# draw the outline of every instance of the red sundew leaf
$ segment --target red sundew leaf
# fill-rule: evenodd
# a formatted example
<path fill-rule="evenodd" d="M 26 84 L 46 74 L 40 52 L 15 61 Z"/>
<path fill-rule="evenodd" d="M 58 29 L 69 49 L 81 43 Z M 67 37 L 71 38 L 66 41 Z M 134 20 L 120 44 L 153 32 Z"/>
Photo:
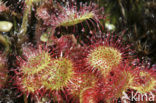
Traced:
<path fill-rule="evenodd" d="M 148 69 L 146 68 L 142 70 L 138 68 L 140 67 L 136 67 L 133 71 L 132 73 L 134 76 L 133 82 L 131 83 L 130 88 L 135 90 L 139 92 L 140 93 L 147 93 L 155 91 L 156 87 L 156 72 L 151 69 Z"/>
<path fill-rule="evenodd" d="M 46 3 L 39 7 L 36 14 L 38 18 L 43 20 L 44 24 L 44 25 L 48 26 L 57 27 L 55 28 L 60 27 L 62 26 L 67 28 L 71 26 L 75 26 L 74 27 L 73 31 L 75 32 L 77 28 L 76 27 L 77 24 L 81 24 L 84 29 L 82 21 L 83 22 L 85 21 L 90 31 L 92 31 L 90 27 L 90 26 L 94 26 L 95 28 L 93 29 L 98 29 L 98 31 L 102 31 L 101 30 L 100 26 L 102 26 L 100 23 L 100 19 L 104 19 L 104 15 L 100 16 L 101 15 L 101 11 L 103 11 L 103 9 L 98 9 L 96 4 L 92 3 L 88 4 L 81 5 L 83 4 L 70 3 L 69 1 L 69 4 L 61 5 L 61 3 L 56 3 L 56 8 L 50 8 L 48 3 L 47 5 Z M 75 7 L 80 6 L 80 9 L 79 9 Z M 92 24 L 88 23 L 88 19 L 91 23 Z M 98 25 L 98 27 L 95 26 Z M 52 11 L 51 13 L 49 12 Z M 55 10 L 56 9 L 58 10 Z"/>
<path fill-rule="evenodd" d="M 80 103 L 98 103 L 100 100 L 97 98 L 99 97 L 97 88 L 88 87 L 90 88 L 86 88 L 81 92 L 80 97 Z"/>
<path fill-rule="evenodd" d="M 121 41 L 123 40 L 120 38 L 122 37 L 114 37 L 110 35 L 112 34 L 105 35 L 107 34 L 95 34 L 95 35 L 91 37 L 88 43 L 83 43 L 84 46 L 79 48 L 74 48 L 69 51 L 71 58 L 75 63 L 79 70 L 80 71 L 90 71 L 98 75 L 103 75 L 107 76 L 107 75 L 111 70 L 113 68 L 117 66 L 123 62 L 124 61 L 130 61 L 132 60 L 132 56 L 128 53 L 133 52 L 131 49 L 127 52 L 127 48 L 130 48 L 129 46 L 117 41 L 119 41 L 118 39 L 121 39 L 120 41 Z"/>
<path fill-rule="evenodd" d="M 79 98 L 81 91 L 83 91 L 84 88 L 91 87 L 96 87 L 97 85 L 98 78 L 92 74 L 90 73 L 75 73 L 73 77 L 69 82 L 67 87 L 68 93 L 69 94 L 73 97 L 77 99 L 78 98 Z"/>
<path fill-rule="evenodd" d="M 101 85 L 102 91 L 101 89 L 101 94 L 104 98 L 104 100 L 109 101 L 115 100 L 119 98 L 123 95 L 122 93 L 127 91 L 134 78 L 133 74 L 132 73 L 132 67 L 130 66 L 127 65 L 129 64 L 120 64 L 120 65 L 111 70 L 111 72 L 106 77 L 105 76 L 101 82 L 102 86 Z"/>

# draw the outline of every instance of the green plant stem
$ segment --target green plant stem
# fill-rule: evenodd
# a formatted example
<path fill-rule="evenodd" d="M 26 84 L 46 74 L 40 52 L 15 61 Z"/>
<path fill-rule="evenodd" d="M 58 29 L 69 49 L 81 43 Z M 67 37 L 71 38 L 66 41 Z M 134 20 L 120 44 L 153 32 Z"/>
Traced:
<path fill-rule="evenodd" d="M 123 22 L 126 22 L 126 15 L 125 10 L 122 4 L 121 0 L 118 0 L 118 3 L 121 9 L 122 16 L 124 17 L 125 21 Z"/>
<path fill-rule="evenodd" d="M 26 35 L 28 23 L 28 20 L 30 15 L 29 15 L 31 11 L 31 5 L 27 5 L 26 9 L 25 7 L 23 18 L 21 27 L 19 31 L 19 36 L 17 36 L 21 39 L 23 37 L 25 36 L 23 35 Z"/>
<path fill-rule="evenodd" d="M 26 35 L 27 31 L 28 24 L 29 22 L 29 18 L 31 14 L 31 10 L 32 4 L 31 0 L 26 0 L 25 2 L 26 6 L 24 10 L 23 18 L 21 27 L 18 34 L 18 42 L 19 46 L 22 44 L 23 44 L 23 41 L 24 43 L 27 37 Z"/>
<path fill-rule="evenodd" d="M 28 103 L 27 97 L 25 93 L 24 96 L 24 103 Z"/>
<path fill-rule="evenodd" d="M 13 17 L 13 20 L 14 30 L 17 31 L 17 23 L 15 17 Z"/>
<path fill-rule="evenodd" d="M 10 47 L 9 42 L 10 41 L 1 34 L 0 35 L 0 42 L 3 46 L 4 44 L 5 50 L 4 54 L 8 54 L 9 52 Z"/>

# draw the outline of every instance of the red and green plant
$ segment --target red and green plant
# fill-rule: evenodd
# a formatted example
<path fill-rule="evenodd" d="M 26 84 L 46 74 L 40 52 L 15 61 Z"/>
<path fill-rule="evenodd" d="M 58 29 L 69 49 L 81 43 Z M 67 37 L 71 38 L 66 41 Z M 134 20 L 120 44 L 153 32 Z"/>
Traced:
<path fill-rule="evenodd" d="M 123 93 L 128 93 L 128 91 L 133 91 L 141 93 L 147 93 L 151 92 L 155 93 L 156 85 L 156 72 L 150 68 L 141 68 L 144 64 L 140 63 L 137 65 L 133 65 L 133 61 L 136 59 L 135 50 L 133 50 L 133 45 L 125 41 L 123 35 L 113 33 L 109 33 L 104 30 L 103 21 L 105 18 L 104 9 L 99 7 L 96 3 L 82 3 L 72 0 L 25 0 L 22 14 L 12 10 L 0 1 L 0 13 L 11 12 L 13 17 L 20 20 L 17 22 L 12 23 L 7 21 L 0 21 L 0 42 L 5 49 L 2 49 L 3 53 L 0 56 L 0 89 L 5 88 L 8 77 L 12 78 L 10 83 L 14 84 L 16 90 L 17 90 L 23 95 L 25 103 L 27 103 L 31 97 L 35 103 L 53 102 L 64 103 L 110 103 L 119 101 L 124 102 L 122 99 Z M 3 35 L 3 31 L 11 34 L 13 32 L 16 34 L 9 36 Z M 32 18 L 35 19 L 35 26 L 31 26 L 34 22 L 30 22 Z M 2 30 L 5 26 L 6 31 Z M 7 26 L 9 22 L 11 26 Z M 66 32 L 70 30 L 70 34 Z M 9 63 L 7 65 L 7 58 Z"/>

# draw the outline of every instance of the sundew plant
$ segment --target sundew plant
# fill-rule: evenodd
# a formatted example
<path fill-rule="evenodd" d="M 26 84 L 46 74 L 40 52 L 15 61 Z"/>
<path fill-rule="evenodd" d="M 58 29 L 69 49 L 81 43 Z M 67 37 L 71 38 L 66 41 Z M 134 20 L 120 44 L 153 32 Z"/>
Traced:
<path fill-rule="evenodd" d="M 102 0 L 0 0 L 0 103 L 135 103 L 154 103 L 156 100 L 155 93 L 156 95 L 156 73 L 155 50 L 154 46 L 156 38 L 156 30 L 152 27 L 156 24 L 152 24 L 151 20 L 156 23 L 154 11 L 156 2 L 152 2 L 133 0 L 118 0 L 114 1 Z M 147 12 L 152 15 L 153 20 L 147 13 Z M 154 8 L 153 12 L 152 10 L 148 8 Z M 135 12 L 136 9 L 138 13 Z"/>

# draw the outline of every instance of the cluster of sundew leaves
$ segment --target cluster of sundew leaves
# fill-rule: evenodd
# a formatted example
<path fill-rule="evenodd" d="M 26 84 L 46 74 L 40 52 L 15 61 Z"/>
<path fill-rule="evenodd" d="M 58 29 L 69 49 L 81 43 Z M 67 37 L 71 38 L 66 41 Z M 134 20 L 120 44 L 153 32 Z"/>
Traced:
<path fill-rule="evenodd" d="M 111 100 L 111 98 L 118 98 L 122 97 L 123 94 L 122 93 L 127 91 L 128 89 L 132 89 L 137 91 L 140 93 L 148 93 L 155 90 L 156 83 L 155 76 L 156 75 L 154 71 L 152 71 L 154 75 L 153 75 L 149 73 L 151 77 L 150 80 L 150 82 L 147 81 L 148 75 L 141 77 L 141 75 L 139 74 L 137 74 L 142 72 L 140 70 L 138 73 L 134 73 L 137 71 L 137 67 L 130 66 L 126 66 L 126 65 L 130 65 L 131 62 L 129 61 L 131 57 L 127 55 L 129 55 L 126 50 L 128 48 L 123 46 L 125 45 L 118 45 L 117 42 L 109 42 L 106 40 L 113 40 L 113 36 L 112 39 L 106 39 L 108 38 L 107 36 L 105 40 L 103 40 L 101 36 L 101 40 L 95 40 L 97 39 L 93 37 L 95 42 L 92 42 L 90 46 L 88 47 L 90 47 L 87 52 L 87 57 L 84 59 L 87 64 L 87 70 L 96 71 L 98 71 L 98 74 L 102 75 L 103 80 L 101 83 L 105 86 L 103 87 L 105 92 L 103 96 L 109 95 L 108 99 L 107 96 L 105 99 Z M 138 85 L 136 88 L 134 85 L 136 82 Z M 147 71 L 146 70 L 146 68 L 144 68 L 143 72 Z M 119 65 L 127 64 L 122 67 L 122 66 Z M 141 88 L 145 88 L 146 90 L 141 89 Z M 100 49 L 102 48 L 108 48 L 106 49 Z M 146 85 L 146 88 L 143 86 Z M 130 52 L 131 50 L 127 51 Z M 114 45 L 111 44 L 114 43 Z M 108 51 L 109 49 L 109 53 Z M 89 65 L 89 69 L 88 67 Z"/>
<path fill-rule="evenodd" d="M 96 69 L 101 73 L 97 73 L 101 75 L 102 75 L 103 81 L 100 81 L 104 83 L 106 91 L 109 87 L 115 91 L 109 94 L 110 95 L 112 95 L 117 98 L 118 98 L 122 95 L 122 91 L 124 91 L 128 88 L 129 82 L 131 78 L 130 79 L 128 75 L 125 79 L 126 71 L 121 71 L 117 69 L 120 69 L 116 67 L 122 63 L 123 59 L 122 52 L 119 51 L 121 50 L 116 47 L 112 47 L 110 44 L 110 47 L 100 43 L 101 42 L 97 41 L 91 45 L 92 49 L 90 50 L 89 50 L 86 61 L 87 63 L 90 67 L 89 69 L 94 69 L 91 71 L 96 71 Z M 113 75 L 111 78 L 111 73 L 113 73 Z M 125 82 L 122 84 L 120 83 Z M 97 45 L 98 43 L 100 44 L 98 45 Z M 122 73 L 117 73 L 120 72 Z M 118 86 L 121 85 L 123 86 Z M 109 92 L 111 92 L 110 90 Z M 105 95 L 107 95 L 106 93 Z M 118 70 L 115 70 L 116 69 Z"/>
<path fill-rule="evenodd" d="M 48 84 L 49 81 L 54 83 L 55 83 L 55 81 L 53 82 L 53 79 L 54 73 L 50 72 L 49 77 L 47 77 L 44 75 L 48 75 L 43 73 L 48 73 L 47 72 L 47 71 L 45 72 L 45 68 L 46 69 L 51 71 L 51 69 L 47 69 L 44 64 L 46 64 L 46 63 L 43 58 L 40 61 L 40 57 L 41 59 L 43 54 L 44 55 L 46 59 L 46 54 L 45 56 L 43 51 L 39 56 L 32 58 L 30 57 L 31 59 L 24 63 L 28 63 L 30 71 L 29 70 L 22 74 L 26 74 L 23 76 L 23 82 L 22 84 L 26 87 L 28 87 L 28 89 L 30 92 L 34 92 L 36 88 L 31 88 L 36 85 L 35 83 L 36 82 L 39 87 L 39 88 L 41 87 L 38 83 L 42 85 L 45 85 L 41 82 L 45 83 L 49 86 L 52 86 Z M 102 48 L 102 50 L 103 52 L 100 51 L 101 49 L 97 48 L 95 50 L 96 50 L 95 54 L 98 54 L 97 55 L 98 58 L 96 58 L 96 55 L 93 53 L 89 54 L 94 56 L 92 56 L 93 59 L 91 63 L 90 61 L 89 63 L 96 68 L 100 68 L 101 69 L 103 66 L 104 70 L 106 67 L 110 69 L 112 69 L 114 66 L 106 65 L 110 63 L 109 59 L 116 60 L 115 59 L 117 60 L 117 64 L 115 60 L 115 64 L 114 63 L 114 61 L 112 61 L 110 62 L 116 66 L 122 62 L 119 62 L 121 58 L 122 57 L 118 56 L 122 53 L 118 52 L 120 50 L 111 50 L 113 49 L 107 51 L 107 49 L 111 49 L 110 48 L 104 47 L 104 49 Z M 54 71 L 55 70 L 59 72 L 60 72 L 60 71 L 56 69 L 64 67 L 66 64 L 71 64 L 67 61 L 69 60 L 65 60 L 65 61 L 59 58 L 60 59 L 56 59 L 52 60 L 54 65 L 50 67 L 54 67 Z M 86 16 L 81 16 L 84 18 L 78 19 L 80 20 L 74 19 L 77 21 L 73 21 L 73 25 L 77 25 L 75 24 L 82 22 L 81 19 L 84 21 L 90 18 L 89 14 L 87 19 Z M 151 89 L 147 89 L 147 91 L 151 91 L 155 88 L 155 78 L 153 77 L 154 79 L 151 79 L 152 83 L 151 87 L 149 87 Z M 104 65 L 99 63 L 100 67 L 94 66 L 94 64 L 97 64 L 96 59 L 98 62 L 100 56 L 101 59 L 102 56 L 102 60 L 100 59 L 100 62 L 106 62 L 106 61 L 109 62 Z M 107 58 L 108 51 L 112 51 L 113 56 L 112 55 L 110 56 L 115 57 L 113 59 L 108 55 L 108 60 L 105 61 Z M 36 74 L 40 77 L 42 77 L 43 75 L 43 78 L 41 78 L 42 82 L 40 81 L 36 80 L 39 78 L 36 78 Z M 115 84 L 114 82 L 114 85 L 113 90 L 116 86 L 116 85 L 120 84 L 120 76 L 119 74 L 119 78 L 116 80 L 119 80 L 119 83 Z M 65 24 L 63 25 L 70 26 L 71 26 L 71 21 L 69 22 L 65 22 Z M 61 75 L 61 77 L 56 77 L 57 80 L 60 80 L 63 76 L 68 77 L 64 75 Z M 144 76 L 148 78 L 150 76 L 148 75 L 142 75 L 142 73 L 141 72 L 140 77 Z M 30 0 L 29 3 L 35 2 L 37 1 Z M 141 89 L 133 88 L 134 89 L 139 91 Z M 32 67 L 35 67 L 32 71 L 30 68 Z M 60 88 L 62 88 L 58 86 L 61 84 L 59 81 L 60 84 L 56 85 Z M 62 70 L 61 73 L 66 74 Z M 103 72 L 103 70 L 100 70 L 101 71 L 99 72 Z M 147 83 L 147 87 L 149 86 L 148 83 Z M 48 83 L 46 79 L 46 78 L 48 79 Z M 124 76 L 122 75 L 121 75 L 122 78 Z M 123 73 L 124 75 L 127 73 Z M 29 81 L 26 80 L 30 80 L 30 84 Z M 146 82 L 148 81 L 145 79 Z M 115 55 L 118 54 L 120 54 L 119 55 Z M 119 58 L 116 58 L 117 56 Z M 105 53 L 107 54 L 103 54 L 104 53 Z M 70 65 L 68 66 L 71 67 Z M 103 74 L 104 75 L 105 71 Z M 25 76 L 26 76 L 26 78 L 24 77 Z M 56 86 L 55 84 L 54 87 Z M 121 96 L 116 96 L 119 97 Z M 106 53 L 105 51 L 106 49 Z M 88 60 L 90 60 L 89 58 Z M 96 63 L 94 63 L 95 61 Z M 40 64 L 41 62 L 41 66 Z M 39 63 L 39 67 L 38 65 Z M 34 66 L 38 66 L 36 67 Z M 35 78 L 34 76 L 35 74 Z M 35 82 L 33 82 L 34 80 Z M 52 89 L 51 87 L 50 89 Z M 93 51 L 94 52 L 94 49 Z M 119 53 L 116 53 L 117 52 Z M 48 56 L 48 53 L 47 54 Z M 65 62 L 62 62 L 63 61 Z M 56 73 L 57 75 L 57 72 Z M 70 73 L 69 74 L 70 76 Z"/>
<path fill-rule="evenodd" d="M 82 79 L 81 81 L 81 76 L 83 80 L 83 75 L 82 74 L 78 74 L 78 78 L 76 78 L 76 74 L 75 77 L 72 72 L 73 66 L 72 62 L 70 60 L 61 58 L 55 59 L 51 59 L 49 55 L 50 63 L 48 66 L 51 68 L 44 67 L 41 69 L 42 66 L 37 65 L 41 63 L 42 65 L 46 64 L 44 59 L 48 56 L 44 55 L 45 53 L 43 49 L 43 51 L 38 54 L 40 55 L 36 55 L 37 53 L 31 57 L 31 54 L 28 55 L 31 59 L 26 62 L 28 63 L 22 63 L 24 64 L 28 64 L 29 68 L 32 72 L 30 76 L 35 74 L 39 76 L 41 81 L 37 81 L 37 83 L 39 83 L 47 89 L 54 90 L 61 90 L 63 87 L 68 86 L 72 86 L 71 88 L 69 87 L 66 88 L 70 89 L 70 93 L 77 96 L 77 93 L 75 93 L 75 89 L 77 92 L 77 87 L 79 88 L 78 92 L 82 92 L 86 87 L 91 87 L 93 82 L 93 89 L 96 84 L 94 84 L 96 80 L 94 76 L 93 79 L 89 78 L 90 82 L 88 82 L 87 78 L 91 76 L 86 75 L 83 81 Z M 95 56 L 94 61 L 98 61 L 100 57 L 102 60 L 100 58 L 100 62 L 106 61 L 109 63 L 114 60 L 117 59 L 118 63 L 119 64 L 115 64 L 115 66 L 110 66 L 109 68 L 104 67 L 108 64 L 103 65 L 103 64 L 99 63 L 97 64 L 101 67 L 99 71 L 100 72 L 101 72 L 103 78 L 100 84 L 104 85 L 105 86 L 101 88 L 105 88 L 109 95 L 113 95 L 112 99 L 113 98 L 119 98 L 121 97 L 123 92 L 124 92 L 129 88 L 136 90 L 140 92 L 143 89 L 139 89 L 145 84 L 138 85 L 141 87 L 136 88 L 133 84 L 134 81 L 140 83 L 134 79 L 139 77 L 142 78 L 140 74 L 138 75 L 136 72 L 136 75 L 130 72 L 135 72 L 136 69 L 133 70 L 129 65 L 128 69 L 125 67 L 118 67 L 118 65 L 122 64 L 121 58 L 122 60 L 123 59 L 121 55 L 120 49 L 113 47 L 105 47 L 105 45 L 99 43 L 99 45 L 98 46 L 93 44 L 90 46 L 95 46 L 89 52 L 90 57 L 91 55 Z M 151 79 L 152 86 L 148 85 L 149 82 L 147 81 L 148 75 L 146 75 L 143 77 L 147 79 L 144 80 L 146 87 L 147 85 L 146 93 L 154 90 L 155 89 L 155 77 L 151 77 L 154 78 L 154 79 Z M 88 59 L 88 55 L 87 57 L 87 61 L 90 66 L 91 67 L 94 65 L 90 64 L 94 62 L 88 62 L 88 61 L 93 59 Z M 104 52 L 99 52 L 99 47 L 104 47 L 104 49 L 100 49 Z M 74 84 L 72 85 L 67 85 L 69 81 Z M 116 54 L 119 54 L 120 58 L 119 61 Z M 109 99 L 107 100 L 108 102 L 111 98 L 107 97 L 104 99 Z M 35 86 L 36 84 L 33 85 L 33 82 L 30 83 L 31 86 Z M 72 82 L 72 78 L 74 81 L 74 77 L 76 81 L 77 80 L 77 83 L 73 81 Z M 28 87 L 31 88 L 28 90 L 33 90 L 36 88 L 32 88 Z M 31 69 L 34 65 L 35 69 L 31 70 Z M 94 68 L 99 68 L 99 66 L 94 66 Z M 94 55 L 95 50 L 97 54 L 98 55 Z M 105 72 L 108 68 L 109 72 Z M 78 93 L 79 97 L 81 97 L 80 93 Z M 107 61 L 107 55 L 109 59 Z M 108 88 L 111 89 L 107 91 Z M 88 68 L 88 69 L 92 69 L 93 68 Z M 98 44 L 98 40 L 96 43 Z M 127 64 L 130 62 L 126 62 Z M 99 94 L 97 95 L 101 95 L 103 94 Z M 83 97 L 79 99 L 81 100 Z M 98 56 L 98 58 L 95 57 Z M 42 57 L 43 54 L 43 59 Z M 35 72 L 32 71 L 34 70 Z M 112 92 L 110 91 L 113 90 Z"/>
<path fill-rule="evenodd" d="M 48 13 L 48 12 L 45 8 L 45 6 L 42 10 L 42 7 L 40 8 L 39 9 L 37 13 L 37 14 L 39 17 L 39 18 L 43 19 L 46 25 L 49 24 L 53 26 L 59 27 L 60 26 L 65 26 L 65 27 L 69 26 L 73 26 L 82 22 L 86 20 L 91 19 L 96 17 L 96 11 L 93 11 L 94 9 L 92 11 L 91 4 L 90 5 L 84 4 L 86 5 L 81 4 L 80 7 L 79 11 L 78 8 L 75 6 L 79 6 L 76 4 L 70 4 L 68 0 L 64 7 L 63 5 L 57 3 L 56 5 L 60 5 L 58 7 L 60 10 L 61 11 L 57 14 L 58 13 L 50 15 L 50 14 L 48 15 L 52 17 L 50 18 L 50 17 L 48 18 L 48 17 L 45 19 L 44 19 L 45 17 L 44 18 L 44 13 Z M 52 19 L 54 19 L 54 21 L 51 20 Z M 46 20 L 46 19 L 49 19 L 50 20 Z"/>
<path fill-rule="evenodd" d="M 63 89 L 63 87 L 67 85 L 68 81 L 72 76 L 73 72 L 73 66 L 71 61 L 65 58 L 52 59 L 50 55 L 47 51 L 43 50 L 27 50 L 29 51 L 24 51 L 25 56 L 27 56 L 27 60 L 26 61 L 23 59 L 18 59 L 23 62 L 20 65 L 20 71 L 21 72 L 17 73 L 17 85 L 18 83 L 20 90 L 21 88 L 23 92 L 27 92 L 29 94 L 33 94 L 40 90 L 42 87 L 46 87 L 43 89 L 48 90 L 59 90 Z M 30 53 L 33 52 L 32 54 Z"/>
<path fill-rule="evenodd" d="M 155 77 L 156 77 L 155 73 L 152 72 L 148 70 L 139 70 L 138 74 L 137 72 L 135 76 L 136 77 L 134 77 L 132 82 L 130 84 L 130 88 L 131 88 L 140 92 L 141 93 L 147 93 L 153 91 L 155 91 L 156 85 L 156 81 Z"/>

